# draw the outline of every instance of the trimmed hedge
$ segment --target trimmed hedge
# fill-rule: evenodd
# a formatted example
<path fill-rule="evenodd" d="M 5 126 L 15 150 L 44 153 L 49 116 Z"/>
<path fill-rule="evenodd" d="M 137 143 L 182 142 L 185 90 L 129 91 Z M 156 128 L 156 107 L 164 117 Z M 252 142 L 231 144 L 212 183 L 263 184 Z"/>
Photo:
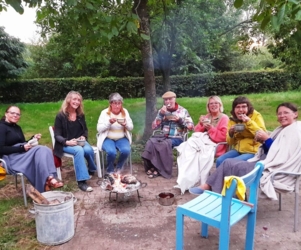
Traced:
<path fill-rule="evenodd" d="M 143 78 L 96 78 L 85 77 L 83 78 L 43 79 L 23 80 L 16 80 L 0 85 L 0 102 L 4 103 L 37 102 L 55 102 L 64 99 L 66 95 L 70 90 L 74 90 L 78 91 L 82 94 L 84 99 L 89 99 L 93 100 L 102 99 L 107 99 L 111 92 L 118 92 L 125 98 L 140 98 L 145 96 L 144 91 L 144 83 Z M 219 95 L 236 95 L 253 93 L 276 92 L 300 89 L 301 83 L 301 73 L 293 73 L 277 70 L 273 71 L 243 72 L 235 72 L 216 74 L 206 74 L 182 76 L 171 76 L 171 80 L 172 90 L 177 93 L 177 97 L 189 97 Z M 156 77 L 157 95 L 160 96 L 163 94 L 161 77 Z"/>

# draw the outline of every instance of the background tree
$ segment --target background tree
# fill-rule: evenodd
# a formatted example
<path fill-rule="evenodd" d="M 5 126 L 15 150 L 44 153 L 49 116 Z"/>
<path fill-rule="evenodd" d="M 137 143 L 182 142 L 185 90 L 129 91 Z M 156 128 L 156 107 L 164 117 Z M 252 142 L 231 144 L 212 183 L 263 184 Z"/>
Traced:
<path fill-rule="evenodd" d="M 238 11 L 227 1 L 214 0 L 210 1 L 202 0 L 187 0 L 185 1 L 159 1 L 152 2 L 151 9 L 151 27 L 152 31 L 151 35 L 152 43 L 154 50 L 154 59 L 156 72 L 160 72 L 163 78 L 163 92 L 171 88 L 170 84 L 169 75 L 175 74 L 208 73 L 214 71 L 227 71 L 231 70 L 230 64 L 239 56 L 237 44 L 237 37 L 239 36 L 238 27 L 246 23 L 241 22 L 241 17 L 242 11 Z"/>
<path fill-rule="evenodd" d="M 145 140 L 151 135 L 151 123 L 154 118 L 156 111 L 156 93 L 154 71 L 150 35 L 148 9 L 147 4 L 149 0 L 121 1 L 115 1 L 101 0 L 103 1 L 86 0 L 82 1 L 68 0 L 56 1 L 46 0 L 37 12 L 38 22 L 42 28 L 42 34 L 63 34 L 66 29 L 70 29 L 68 39 L 71 39 L 73 43 L 77 44 L 78 51 L 74 51 L 75 60 L 75 64 L 81 68 L 83 63 L 88 61 L 93 63 L 102 62 L 108 63 L 110 59 L 106 50 L 111 43 L 112 39 L 126 32 L 128 36 L 134 36 L 140 49 L 142 61 L 145 86 L 146 108 L 145 131 L 143 137 Z"/>
<path fill-rule="evenodd" d="M 27 66 L 27 64 L 24 59 L 22 53 L 23 53 L 25 49 L 25 45 L 18 39 L 11 36 L 5 32 L 4 27 L 0 27 L 0 81 L 4 81 L 8 79 L 14 79 L 20 76 L 25 70 Z"/>

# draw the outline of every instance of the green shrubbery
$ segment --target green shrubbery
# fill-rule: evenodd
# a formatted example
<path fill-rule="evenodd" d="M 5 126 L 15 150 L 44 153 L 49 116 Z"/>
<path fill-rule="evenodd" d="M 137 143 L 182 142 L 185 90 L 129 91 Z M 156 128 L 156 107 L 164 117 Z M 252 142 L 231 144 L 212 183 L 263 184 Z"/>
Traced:
<path fill-rule="evenodd" d="M 138 77 L 118 78 L 113 77 L 107 78 L 98 78 L 84 77 L 82 78 L 42 79 L 24 80 L 12 81 L 6 84 L 1 84 L 0 89 L 0 102 L 4 103 L 37 102 L 54 102 L 64 99 L 67 93 L 71 90 L 79 91 L 85 99 L 97 100 L 100 99 L 107 99 L 110 93 L 115 92 L 121 93 L 124 98 L 140 98 L 145 96 L 144 91 L 144 83 L 143 78 Z M 172 90 L 176 92 L 178 97 L 191 97 L 217 95 L 232 95 L 286 91 L 291 90 L 300 89 L 301 81 L 301 73 L 292 73 L 278 70 L 272 71 L 242 72 L 236 72 L 216 74 L 206 74 L 182 76 L 172 76 L 171 79 Z M 156 77 L 157 91 L 158 97 L 163 93 L 162 86 L 162 77 Z"/>

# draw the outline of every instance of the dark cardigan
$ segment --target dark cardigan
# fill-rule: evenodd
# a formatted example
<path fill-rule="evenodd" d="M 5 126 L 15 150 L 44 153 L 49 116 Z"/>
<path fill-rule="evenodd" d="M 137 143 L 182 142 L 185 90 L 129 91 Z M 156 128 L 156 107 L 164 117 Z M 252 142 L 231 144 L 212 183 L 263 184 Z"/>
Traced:
<path fill-rule="evenodd" d="M 58 113 L 55 119 L 54 132 L 55 142 L 54 151 L 54 155 L 60 158 L 63 156 L 63 147 L 68 145 L 66 145 L 66 143 L 69 133 L 67 124 L 68 120 L 67 116 L 62 112 L 61 112 L 59 113 Z M 84 136 L 88 141 L 88 130 L 86 125 L 85 116 L 83 115 L 79 116 L 77 115 L 76 119 L 81 125 L 82 132 L 81 130 L 81 136 Z"/>
<path fill-rule="evenodd" d="M 20 126 L 14 123 L 9 123 L 3 120 L 0 120 L 0 157 L 14 153 L 20 153 L 25 152 L 24 145 L 20 145 L 19 147 L 12 146 L 18 143 L 22 143 L 26 142 L 23 132 Z"/>

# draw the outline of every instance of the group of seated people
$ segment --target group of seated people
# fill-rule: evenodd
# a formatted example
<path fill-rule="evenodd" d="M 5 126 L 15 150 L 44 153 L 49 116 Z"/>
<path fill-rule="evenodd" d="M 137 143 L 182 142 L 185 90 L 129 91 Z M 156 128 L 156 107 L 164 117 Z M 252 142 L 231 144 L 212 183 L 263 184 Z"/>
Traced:
<path fill-rule="evenodd" d="M 15 106 L 10 106 L 6 109 L 5 114 L 0 121 L 0 157 L 6 162 L 9 173 L 13 174 L 18 172 L 23 173 L 32 185 L 40 192 L 48 191 L 53 188 L 59 188 L 63 186 L 62 181 L 58 180 L 54 160 L 54 156 L 60 158 L 66 153 L 73 155 L 74 159 L 75 176 L 79 187 L 82 191 L 89 192 L 94 190 L 87 182 L 94 174 L 97 170 L 94 160 L 94 150 L 88 142 L 88 132 L 83 107 L 83 99 L 80 93 L 75 91 L 70 91 L 67 95 L 63 102 L 60 110 L 55 118 L 54 125 L 54 131 L 55 143 L 53 153 L 49 147 L 29 143 L 33 139 L 40 140 L 42 134 L 36 134 L 28 140 L 26 140 L 22 130 L 18 123 L 21 116 L 21 111 L 19 107 Z M 117 165 L 117 170 L 121 169 L 130 152 L 131 137 L 129 133 L 133 128 L 133 124 L 131 119 L 127 110 L 122 107 L 123 99 L 121 95 L 117 93 L 112 93 L 109 97 L 109 107 L 101 112 L 97 125 L 98 137 L 97 143 L 99 150 L 107 152 L 107 172 L 114 172 L 114 162 L 117 150 L 121 153 Z M 78 140 L 84 141 L 84 146 L 78 145 Z"/>
<path fill-rule="evenodd" d="M 240 177 L 250 172 L 258 161 L 263 161 L 265 168 L 260 183 L 261 192 L 268 198 L 277 199 L 275 190 L 284 192 L 293 190 L 293 178 L 281 175 L 272 184 L 270 178 L 273 170 L 299 171 L 301 156 L 301 122 L 297 121 L 298 115 L 297 106 L 287 102 L 279 104 L 276 110 L 277 121 L 281 124 L 270 134 L 266 129 L 262 115 L 255 110 L 248 98 L 241 96 L 235 98 L 232 104 L 231 117 L 223 113 L 223 105 L 221 99 L 217 96 L 212 96 L 207 99 L 207 115 L 201 115 L 195 128 L 187 110 L 176 103 L 176 94 L 169 91 L 162 96 L 164 103 L 163 107 L 159 110 L 152 129 L 162 129 L 162 136 L 153 136 L 146 144 L 145 150 L 142 154 L 146 174 L 151 178 L 161 175 L 166 178 L 171 178 L 173 162 L 172 148 L 176 148 L 178 152 L 178 173 L 177 186 L 183 194 L 187 189 L 191 194 L 200 195 L 205 189 L 220 193 L 223 187 L 224 177 L 232 175 Z M 188 141 L 183 142 L 183 132 L 195 129 Z M 216 156 L 216 170 L 210 175 L 208 175 L 213 163 Z M 223 144 L 216 148 L 218 142 L 227 142 L 227 145 Z M 182 115 L 178 109 L 185 110 Z M 230 150 L 226 151 L 229 146 Z"/>
<path fill-rule="evenodd" d="M 298 115 L 297 107 L 291 103 L 282 103 L 277 107 L 276 114 L 280 126 L 274 130 L 271 134 L 267 132 L 263 118 L 259 112 L 254 109 L 247 97 L 239 96 L 233 100 L 230 119 L 223 111 L 223 104 L 219 96 L 209 96 L 206 107 L 208 113 L 200 116 L 198 123 L 194 126 L 192 119 L 187 110 L 176 102 L 176 96 L 174 92 L 168 91 L 162 96 L 164 105 L 159 109 L 156 117 L 152 124 L 154 130 L 160 129 L 162 133 L 153 135 L 147 142 L 142 155 L 145 171 L 149 178 L 155 178 L 161 175 L 166 178 L 171 178 L 173 165 L 173 147 L 178 151 L 178 172 L 177 186 L 183 194 L 188 189 L 190 193 L 198 195 L 202 194 L 204 190 L 212 190 L 216 192 L 221 192 L 224 176 L 233 175 L 242 176 L 251 171 L 257 161 L 263 161 L 265 166 L 260 186 L 263 192 L 270 198 L 275 198 L 275 194 L 269 179 L 270 174 L 275 168 L 289 170 L 295 167 L 295 163 L 301 160 L 300 146 L 301 140 L 301 123 L 297 121 Z M 78 187 L 83 191 L 90 192 L 94 189 L 86 183 L 96 171 L 93 148 L 88 142 L 88 132 L 83 107 L 83 98 L 79 92 L 71 91 L 67 95 L 55 119 L 54 126 L 55 144 L 53 152 L 47 146 L 33 145 L 26 140 L 21 128 L 17 123 L 21 116 L 20 108 L 16 106 L 9 106 L 0 122 L 0 157 L 6 161 L 10 173 L 20 172 L 24 174 L 32 185 L 40 192 L 64 186 L 62 182 L 56 179 L 56 169 L 54 164 L 53 155 L 60 158 L 66 153 L 74 155 L 74 165 Z M 107 173 L 120 172 L 131 150 L 131 137 L 130 132 L 133 128 L 133 123 L 128 111 L 123 106 L 123 97 L 118 93 L 112 93 L 109 97 L 109 106 L 100 113 L 97 125 L 97 143 L 98 149 L 107 153 Z M 290 190 L 292 181 L 279 177 L 274 184 L 276 188 Z M 216 156 L 216 169 L 212 175 L 208 175 L 213 163 Z M 184 141 L 184 135 L 189 131 L 195 131 L 187 141 Z M 120 154 L 115 170 L 114 163 L 118 150 Z M 85 140 L 84 146 L 78 146 L 77 139 Z M 40 139 L 42 134 L 35 134 L 32 138 Z M 226 144 L 216 147 L 218 142 L 228 142 Z M 230 146 L 232 150 L 226 150 Z"/>

